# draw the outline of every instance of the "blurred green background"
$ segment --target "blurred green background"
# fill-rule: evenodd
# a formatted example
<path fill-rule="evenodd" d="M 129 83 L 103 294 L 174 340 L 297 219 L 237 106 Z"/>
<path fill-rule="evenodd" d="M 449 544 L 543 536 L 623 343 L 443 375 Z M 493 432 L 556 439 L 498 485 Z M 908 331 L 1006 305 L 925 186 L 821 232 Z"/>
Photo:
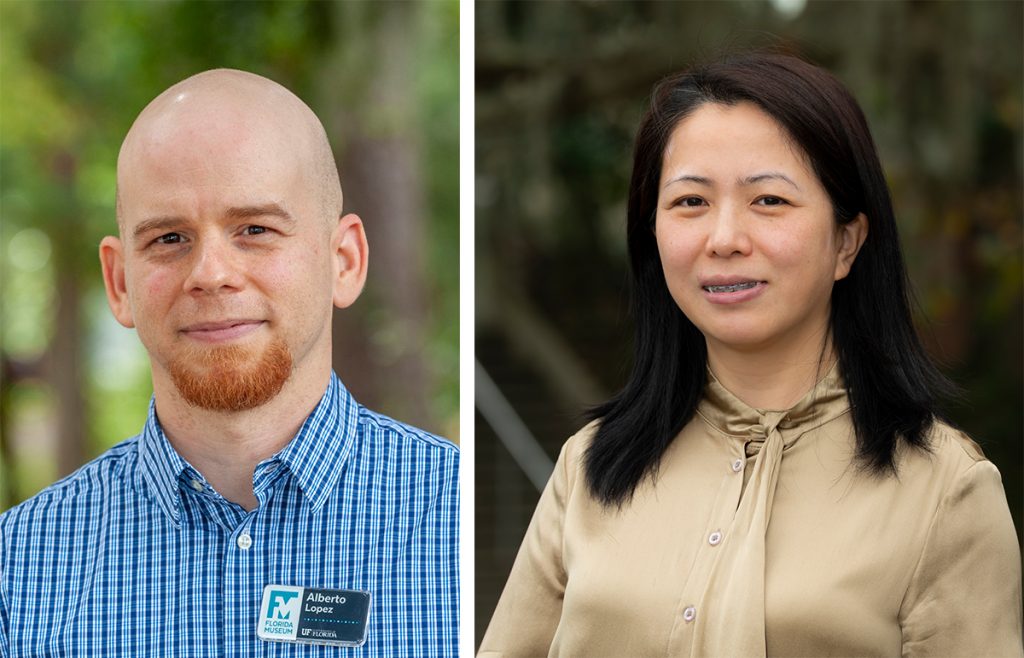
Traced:
<path fill-rule="evenodd" d="M 335 313 L 335 369 L 362 404 L 457 440 L 458 427 L 458 2 L 315 2 L 291 0 L 282 2 L 0 2 L 0 347 L 0 511 L 23 499 L 116 442 L 140 431 L 151 392 L 147 357 L 133 332 L 116 325 L 106 306 L 96 253 L 100 237 L 115 231 L 115 163 L 121 141 L 138 112 L 163 89 L 194 73 L 214 67 L 240 68 L 270 77 L 294 91 L 319 115 L 331 138 L 345 190 L 345 211 L 359 213 L 366 225 L 371 253 L 369 279 L 363 296 L 350 311 Z"/>
<path fill-rule="evenodd" d="M 565 439 L 581 425 L 580 411 L 614 392 L 625 381 L 631 352 L 626 300 L 625 211 L 632 138 L 654 82 L 697 59 L 732 49 L 782 45 L 831 70 L 852 89 L 869 119 L 893 196 L 910 274 L 920 302 L 919 323 L 931 352 L 966 393 L 965 403 L 949 406 L 949 415 L 976 439 L 1001 472 L 1019 534 L 1022 503 L 1022 364 L 1022 81 L 1024 6 L 1021 2 L 806 2 L 799 0 L 707 2 L 481 2 L 476 5 L 476 351 L 478 363 L 497 387 L 491 390 L 478 369 L 476 432 L 476 641 L 486 627 L 539 495 L 537 486 Z M 530 481 L 499 434 L 541 475 Z"/>

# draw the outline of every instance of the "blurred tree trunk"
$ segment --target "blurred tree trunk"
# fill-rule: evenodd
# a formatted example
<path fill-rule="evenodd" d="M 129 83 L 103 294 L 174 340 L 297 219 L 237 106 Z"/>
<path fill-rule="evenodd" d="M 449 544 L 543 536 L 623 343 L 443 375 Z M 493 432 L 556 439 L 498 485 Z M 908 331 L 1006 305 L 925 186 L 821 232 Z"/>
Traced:
<path fill-rule="evenodd" d="M 52 230 L 50 237 L 53 250 L 58 305 L 53 335 L 48 354 L 47 380 L 56 397 L 58 434 L 56 459 L 58 476 L 63 477 L 79 467 L 85 460 L 86 421 L 81 370 L 81 271 L 80 267 L 82 246 L 71 237 L 77 234 L 69 229 L 79 222 L 74 213 L 76 162 L 71 152 L 61 151 L 54 159 L 54 180 L 60 184 L 64 215 L 58 222 L 47 224 Z"/>
<path fill-rule="evenodd" d="M 417 110 L 416 83 L 412 69 L 417 53 L 417 39 L 421 7 L 415 3 L 340 3 L 334 6 L 335 50 L 327 55 L 321 87 L 334 114 L 323 119 L 338 151 L 346 212 L 356 212 L 363 219 L 370 247 L 370 273 L 365 294 L 380 300 L 393 330 L 386 335 L 377 331 L 384 323 L 361 312 L 363 305 L 335 314 L 334 368 L 358 397 L 369 406 L 376 406 L 411 423 L 432 427 L 427 396 L 430 389 L 425 361 L 428 289 L 416 273 L 421 271 L 426 255 L 424 186 L 420 171 L 422 158 L 419 136 L 413 132 Z M 370 24 L 371 34 L 361 33 L 361 39 L 350 38 L 351 27 Z M 370 13 L 369 20 L 355 20 Z"/>
<path fill-rule="evenodd" d="M 78 276 L 60 265 L 58 260 L 57 290 L 59 299 L 54 337 L 50 349 L 51 362 L 48 374 L 49 382 L 56 396 L 58 423 L 57 452 L 57 470 L 60 477 L 72 472 L 84 462 L 85 455 L 84 442 L 86 422 L 85 418 L 80 367 L 79 325 L 80 301 Z M 59 244 L 63 241 L 58 239 L 53 242 Z"/>

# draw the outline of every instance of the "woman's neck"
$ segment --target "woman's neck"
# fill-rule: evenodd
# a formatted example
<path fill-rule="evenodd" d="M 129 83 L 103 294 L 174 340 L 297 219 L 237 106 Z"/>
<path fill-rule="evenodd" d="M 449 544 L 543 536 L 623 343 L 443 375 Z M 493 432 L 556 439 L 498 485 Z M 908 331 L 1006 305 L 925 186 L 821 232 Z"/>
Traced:
<path fill-rule="evenodd" d="M 791 408 L 806 395 L 835 362 L 836 358 L 830 339 L 826 338 L 818 344 L 797 346 L 782 353 L 778 350 L 750 351 L 736 350 L 708 341 L 707 347 L 709 367 L 721 384 L 735 396 L 753 408 L 767 410 L 783 410 Z"/>

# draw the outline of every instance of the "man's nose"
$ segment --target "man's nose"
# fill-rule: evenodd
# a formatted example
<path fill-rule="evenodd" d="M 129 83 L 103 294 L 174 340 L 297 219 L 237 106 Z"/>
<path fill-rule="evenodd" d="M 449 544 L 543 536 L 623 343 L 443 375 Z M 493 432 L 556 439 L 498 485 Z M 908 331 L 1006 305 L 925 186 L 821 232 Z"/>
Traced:
<path fill-rule="evenodd" d="M 199 239 L 193 250 L 189 273 L 184 283 L 184 290 L 189 293 L 216 293 L 228 289 L 236 289 L 240 287 L 242 279 L 242 270 L 238 261 L 239 255 L 229 240 L 213 237 L 204 237 Z"/>
<path fill-rule="evenodd" d="M 710 217 L 709 233 L 707 237 L 706 250 L 709 256 L 728 257 L 735 255 L 749 255 L 752 248 L 749 232 L 748 219 L 743 214 L 743 209 L 725 205 Z"/>

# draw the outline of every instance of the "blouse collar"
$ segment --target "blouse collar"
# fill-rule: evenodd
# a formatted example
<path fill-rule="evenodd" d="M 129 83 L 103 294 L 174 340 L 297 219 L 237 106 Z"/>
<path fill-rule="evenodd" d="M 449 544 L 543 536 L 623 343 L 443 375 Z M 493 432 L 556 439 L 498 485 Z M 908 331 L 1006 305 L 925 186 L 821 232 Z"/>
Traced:
<path fill-rule="evenodd" d="M 698 405 L 697 412 L 708 425 L 724 434 L 744 441 L 763 442 L 770 431 L 777 427 L 784 440 L 784 446 L 788 447 L 802 435 L 848 412 L 850 408 L 845 385 L 836 362 L 830 369 L 802 399 L 789 409 L 780 411 L 751 408 L 724 387 L 709 368 L 703 399 Z"/>

